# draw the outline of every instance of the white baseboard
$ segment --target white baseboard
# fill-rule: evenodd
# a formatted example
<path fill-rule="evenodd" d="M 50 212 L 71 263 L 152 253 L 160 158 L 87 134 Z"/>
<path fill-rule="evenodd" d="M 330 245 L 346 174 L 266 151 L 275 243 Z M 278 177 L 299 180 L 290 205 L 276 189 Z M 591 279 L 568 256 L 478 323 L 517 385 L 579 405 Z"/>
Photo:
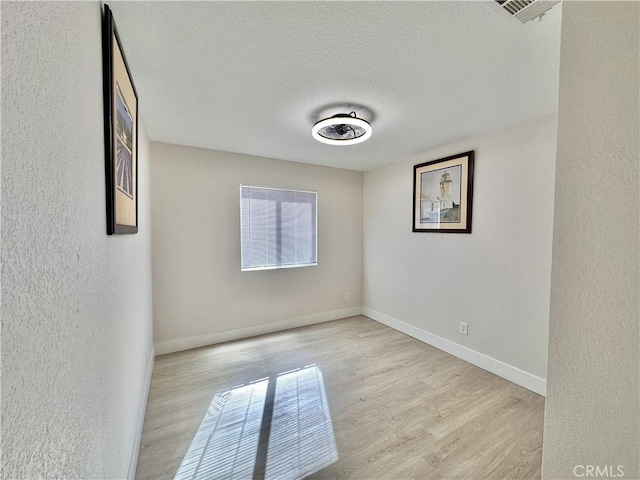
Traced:
<path fill-rule="evenodd" d="M 545 397 L 546 391 L 546 380 L 513 366 L 461 345 L 411 325 L 367 307 L 362 307 L 362 314 L 368 317 L 430 345 L 508 380 Z"/>
<path fill-rule="evenodd" d="M 134 480 L 137 467 L 139 452 L 141 441 L 148 398 L 155 358 L 155 347 L 152 345 L 149 358 L 147 360 L 147 365 L 144 382 L 144 389 L 141 404 L 139 408 L 139 416 L 135 439 L 127 476 L 127 479 Z"/>
<path fill-rule="evenodd" d="M 156 355 L 160 355 L 210 345 L 281 331 L 299 327 L 341 319 L 362 314 L 362 306 L 343 309 L 316 314 L 270 323 L 198 336 L 188 337 L 163 342 L 155 343 L 155 349 Z"/>

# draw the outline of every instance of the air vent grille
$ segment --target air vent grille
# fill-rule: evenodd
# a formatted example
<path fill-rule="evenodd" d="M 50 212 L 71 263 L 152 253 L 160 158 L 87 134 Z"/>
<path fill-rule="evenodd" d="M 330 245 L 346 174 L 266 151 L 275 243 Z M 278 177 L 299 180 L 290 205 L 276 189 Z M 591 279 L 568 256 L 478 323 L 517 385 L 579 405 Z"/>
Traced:
<path fill-rule="evenodd" d="M 560 3 L 560 0 L 494 0 L 506 11 L 511 15 L 515 17 L 523 23 L 525 23 L 542 15 L 552 8 L 556 4 Z"/>

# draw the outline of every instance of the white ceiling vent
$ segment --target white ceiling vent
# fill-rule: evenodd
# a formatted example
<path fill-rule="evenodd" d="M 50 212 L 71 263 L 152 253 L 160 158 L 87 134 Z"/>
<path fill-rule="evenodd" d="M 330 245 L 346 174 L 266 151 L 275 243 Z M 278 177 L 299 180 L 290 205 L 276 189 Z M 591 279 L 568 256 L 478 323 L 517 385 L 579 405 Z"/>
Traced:
<path fill-rule="evenodd" d="M 495 0 L 501 7 L 511 15 L 515 17 L 523 23 L 525 23 L 529 21 L 542 16 L 556 4 L 560 3 L 560 0 Z"/>

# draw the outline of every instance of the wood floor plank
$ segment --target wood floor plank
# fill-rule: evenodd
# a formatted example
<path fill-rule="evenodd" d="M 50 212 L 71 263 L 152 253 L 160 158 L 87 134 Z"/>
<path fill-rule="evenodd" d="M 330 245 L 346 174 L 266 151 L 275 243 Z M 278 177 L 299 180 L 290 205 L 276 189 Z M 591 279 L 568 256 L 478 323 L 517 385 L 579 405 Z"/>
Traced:
<path fill-rule="evenodd" d="M 136 478 L 143 480 L 173 478 L 215 394 L 265 377 L 314 364 L 319 365 L 323 374 L 339 460 L 307 478 L 316 479 L 540 479 L 544 398 L 494 375 L 365 317 L 359 316 L 347 319 L 156 357 L 143 432 Z"/>

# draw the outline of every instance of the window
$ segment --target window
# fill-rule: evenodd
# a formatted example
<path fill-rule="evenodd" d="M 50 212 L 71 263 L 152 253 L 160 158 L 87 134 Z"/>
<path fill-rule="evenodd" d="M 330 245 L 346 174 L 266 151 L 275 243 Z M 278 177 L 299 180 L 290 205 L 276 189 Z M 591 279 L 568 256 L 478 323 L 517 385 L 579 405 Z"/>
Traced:
<path fill-rule="evenodd" d="M 241 270 L 285 268 L 317 265 L 317 192 L 312 192 L 247 186 L 241 185 L 240 190 L 241 216 Z"/>

